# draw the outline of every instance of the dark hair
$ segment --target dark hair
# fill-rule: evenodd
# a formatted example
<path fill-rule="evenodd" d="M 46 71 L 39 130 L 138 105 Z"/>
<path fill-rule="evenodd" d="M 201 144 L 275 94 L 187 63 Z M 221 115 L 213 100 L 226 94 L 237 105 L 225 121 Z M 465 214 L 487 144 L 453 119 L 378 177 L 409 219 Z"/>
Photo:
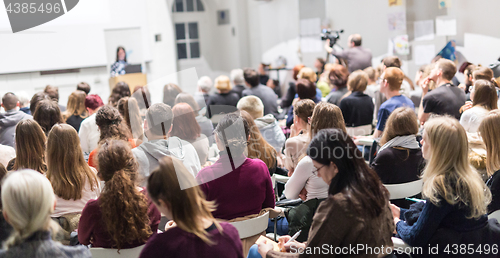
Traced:
<path fill-rule="evenodd" d="M 139 107 L 141 109 L 148 109 L 151 103 L 151 96 L 147 86 L 136 86 L 132 95 L 132 97 L 136 99 Z"/>
<path fill-rule="evenodd" d="M 188 93 L 185 93 L 183 92 L 176 96 L 175 103 L 176 105 L 180 103 L 186 103 L 191 106 L 191 108 L 195 111 L 201 110 L 198 104 L 194 98 Z"/>
<path fill-rule="evenodd" d="M 314 83 L 307 79 L 298 79 L 296 85 L 296 90 L 299 98 L 302 99 L 315 99 L 316 93 L 316 86 Z"/>
<path fill-rule="evenodd" d="M 245 68 L 244 71 L 244 78 L 247 83 L 250 84 L 251 87 L 254 87 L 259 85 L 259 75 L 254 69 L 250 68 Z"/>
<path fill-rule="evenodd" d="M 399 57 L 395 56 L 389 56 L 383 59 L 383 63 L 386 67 L 387 68 L 392 67 L 401 68 L 401 61 Z"/>
<path fill-rule="evenodd" d="M 165 136 L 167 135 L 172 124 L 173 116 L 172 108 L 168 105 L 163 103 L 154 103 L 148 110 L 146 114 L 146 122 L 147 120 L 148 131 L 154 135 L 161 136 L 161 135 Z"/>
<path fill-rule="evenodd" d="M 120 46 L 118 48 L 117 46 L 116 55 L 116 62 L 120 61 L 119 60 L 118 54 L 120 49 L 124 51 L 125 52 L 125 56 L 124 61 L 127 62 L 127 57 L 126 52 L 124 47 Z"/>
<path fill-rule="evenodd" d="M 58 102 L 59 100 L 59 96 L 58 87 L 53 86 L 49 85 L 47 85 L 44 90 L 44 91 L 53 101 Z"/>
<path fill-rule="evenodd" d="M 103 143 L 107 139 L 115 139 L 127 141 L 132 138 L 131 133 L 129 129 L 125 124 L 117 108 L 109 105 L 105 105 L 101 108 L 100 108 L 96 115 L 96 123 L 100 130 L 100 135 L 99 144 Z"/>
<path fill-rule="evenodd" d="M 479 79 L 481 80 L 476 80 L 474 86 L 475 86 L 474 91 L 473 106 L 481 106 L 490 111 L 498 108 L 497 103 L 498 100 L 496 88 L 494 84 L 491 80 L 485 80 Z"/>
<path fill-rule="evenodd" d="M 175 104 L 175 100 L 178 94 L 182 92 L 182 91 L 179 87 L 179 86 L 173 83 L 169 83 L 165 85 L 163 89 L 163 102 L 171 107 Z"/>
<path fill-rule="evenodd" d="M 85 107 L 94 110 L 104 105 L 104 104 L 101 98 L 96 94 L 90 94 L 92 95 L 87 95 L 85 101 Z"/>
<path fill-rule="evenodd" d="M 192 108 L 186 103 L 179 103 L 173 107 L 172 111 L 174 116 L 173 115 L 172 129 L 170 133 L 171 136 L 176 136 L 184 140 L 189 141 L 193 141 L 197 139 L 200 135 L 201 129 L 195 118 L 195 114 Z"/>
<path fill-rule="evenodd" d="M 5 94 L 4 95 L 2 98 L 2 103 L 6 111 L 14 109 L 19 101 L 15 94 L 11 92 L 9 92 Z"/>
<path fill-rule="evenodd" d="M 307 150 L 307 155 L 313 160 L 324 165 L 329 165 L 333 162 L 338 167 L 338 174 L 333 178 L 328 191 L 329 195 L 334 195 L 341 192 L 347 199 L 347 203 L 353 203 L 357 210 L 360 216 L 372 217 L 377 217 L 383 210 L 387 208 L 389 200 L 389 193 L 385 188 L 377 175 L 366 163 L 362 154 L 347 133 L 339 129 L 322 129 L 313 138 Z"/>
<path fill-rule="evenodd" d="M 83 91 L 88 95 L 91 89 L 89 84 L 85 82 L 80 82 L 77 86 L 77 90 L 79 90 Z"/>
<path fill-rule="evenodd" d="M 131 95 L 130 89 L 128 84 L 124 82 L 118 82 L 113 89 L 111 94 L 109 98 L 108 99 L 108 104 L 112 105 L 112 106 L 116 107 L 119 100 L 124 97 L 130 97 Z"/>
<path fill-rule="evenodd" d="M 329 76 L 330 82 L 338 88 L 343 88 L 347 86 L 347 84 L 349 73 L 346 67 L 338 64 L 334 64 L 330 72 Z"/>
<path fill-rule="evenodd" d="M 57 103 L 51 100 L 47 99 L 40 101 L 36 107 L 35 111 L 33 115 L 33 119 L 38 122 L 38 123 L 42 128 L 45 134 L 48 135 L 49 131 L 51 130 L 52 126 L 59 123 L 63 123 L 62 115 L 59 107 Z"/>
<path fill-rule="evenodd" d="M 31 99 L 30 104 L 30 111 L 32 115 L 34 115 L 36 108 L 39 102 L 45 99 L 49 99 L 48 95 L 44 92 L 37 92 L 39 93 L 35 93 Z"/>
<path fill-rule="evenodd" d="M 214 135 L 225 145 L 228 155 L 235 157 L 239 156 L 243 154 L 247 146 L 247 140 L 250 133 L 250 128 L 247 121 L 240 115 L 239 111 L 235 111 L 237 112 L 230 113 L 224 116 L 219 122 L 217 126 L 214 130 Z M 242 129 L 244 130 L 237 130 Z"/>

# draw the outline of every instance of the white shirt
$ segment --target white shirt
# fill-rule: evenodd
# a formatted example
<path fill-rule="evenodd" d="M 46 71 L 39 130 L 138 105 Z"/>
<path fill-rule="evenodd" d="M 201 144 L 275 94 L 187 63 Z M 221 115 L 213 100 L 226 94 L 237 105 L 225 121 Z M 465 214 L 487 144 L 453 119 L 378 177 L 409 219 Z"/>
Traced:
<path fill-rule="evenodd" d="M 295 199 L 299 198 L 299 194 L 304 187 L 307 191 L 306 201 L 314 198 L 323 199 L 328 197 L 328 191 L 329 185 L 324 182 L 321 178 L 317 176 L 312 173 L 315 169 L 313 165 L 312 160 L 309 156 L 306 156 L 300 160 L 294 172 L 288 182 L 286 183 L 284 193 L 287 199 Z"/>
<path fill-rule="evenodd" d="M 461 117 L 460 119 L 460 123 L 468 133 L 473 133 L 477 132 L 480 124 L 489 111 L 483 107 L 478 105 L 475 106 L 463 112 Z"/>
<path fill-rule="evenodd" d="M 100 133 L 97 125 L 96 124 L 96 113 L 93 114 L 82 121 L 79 131 L 80 142 L 82 149 L 83 152 L 88 154 L 92 151 L 97 148 L 99 139 L 100 137 Z"/>

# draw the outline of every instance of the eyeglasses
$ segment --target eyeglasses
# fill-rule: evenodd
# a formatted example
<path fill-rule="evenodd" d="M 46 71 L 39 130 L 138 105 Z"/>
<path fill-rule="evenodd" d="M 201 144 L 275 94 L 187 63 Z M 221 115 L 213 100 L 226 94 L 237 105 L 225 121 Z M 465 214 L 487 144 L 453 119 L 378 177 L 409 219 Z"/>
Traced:
<path fill-rule="evenodd" d="M 313 175 L 317 176 L 318 175 L 318 171 L 322 168 L 326 166 L 327 165 L 324 165 L 318 168 L 314 167 L 314 170 L 312 171 Z"/>

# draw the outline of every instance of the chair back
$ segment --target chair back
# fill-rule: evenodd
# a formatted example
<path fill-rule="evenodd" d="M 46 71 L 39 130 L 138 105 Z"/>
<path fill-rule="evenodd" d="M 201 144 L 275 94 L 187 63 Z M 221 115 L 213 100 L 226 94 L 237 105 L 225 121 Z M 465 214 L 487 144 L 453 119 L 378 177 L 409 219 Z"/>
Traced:
<path fill-rule="evenodd" d="M 420 179 L 415 181 L 407 183 L 395 184 L 384 184 L 384 185 L 389 192 L 390 194 L 390 200 L 399 199 L 400 199 L 413 196 L 418 194 L 422 192 L 423 181 L 424 180 Z"/>
<path fill-rule="evenodd" d="M 489 217 L 487 218 L 491 219 L 495 218 L 500 224 L 500 210 L 496 210 L 498 211 L 495 211 L 487 216 Z"/>
<path fill-rule="evenodd" d="M 138 258 L 142 250 L 145 245 L 142 245 L 137 247 L 128 249 L 120 249 L 119 253 L 118 254 L 117 249 L 101 248 L 91 248 L 89 249 L 91 253 L 93 258 Z"/>
<path fill-rule="evenodd" d="M 260 216 L 246 220 L 234 222 L 229 223 L 236 228 L 239 234 L 241 240 L 242 239 L 257 235 L 261 233 L 267 229 L 268 225 L 269 216 L 269 212 L 266 212 L 266 213 Z"/>

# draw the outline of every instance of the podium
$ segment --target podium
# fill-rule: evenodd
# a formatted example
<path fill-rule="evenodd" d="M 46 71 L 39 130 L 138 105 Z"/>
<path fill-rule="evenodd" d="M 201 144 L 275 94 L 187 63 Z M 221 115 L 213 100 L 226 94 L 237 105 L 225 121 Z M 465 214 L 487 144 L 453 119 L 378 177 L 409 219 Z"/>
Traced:
<path fill-rule="evenodd" d="M 129 73 L 131 74 L 119 75 L 121 76 L 112 77 L 109 79 L 109 83 L 110 91 L 112 91 L 115 85 L 119 82 L 124 82 L 128 84 L 130 88 L 130 92 L 132 93 L 135 87 L 138 86 L 143 86 L 147 85 L 147 75 L 142 73 Z"/>

